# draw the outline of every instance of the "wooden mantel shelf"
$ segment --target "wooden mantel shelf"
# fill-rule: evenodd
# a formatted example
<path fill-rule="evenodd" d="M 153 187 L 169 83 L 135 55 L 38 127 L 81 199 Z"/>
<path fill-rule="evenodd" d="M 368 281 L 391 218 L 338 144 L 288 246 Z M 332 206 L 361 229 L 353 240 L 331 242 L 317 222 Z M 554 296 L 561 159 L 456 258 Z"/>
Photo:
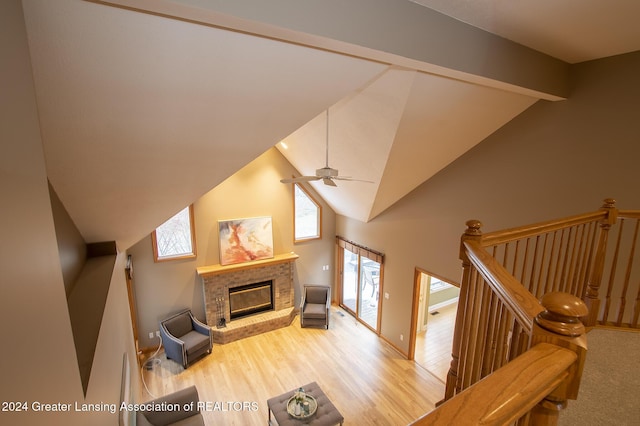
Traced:
<path fill-rule="evenodd" d="M 277 255 L 272 258 L 253 261 L 238 264 L 228 265 L 220 265 L 220 264 L 197 267 L 197 274 L 202 277 L 212 276 L 232 272 L 248 269 L 265 266 L 273 265 L 281 263 L 293 262 L 299 257 L 296 253 L 292 252 L 289 253 Z"/>

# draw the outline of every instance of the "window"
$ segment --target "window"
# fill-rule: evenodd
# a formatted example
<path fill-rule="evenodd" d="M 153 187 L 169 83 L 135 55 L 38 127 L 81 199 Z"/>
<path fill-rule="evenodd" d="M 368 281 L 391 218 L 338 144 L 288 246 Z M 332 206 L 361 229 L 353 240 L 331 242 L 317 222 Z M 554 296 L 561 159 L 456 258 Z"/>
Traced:
<path fill-rule="evenodd" d="M 431 277 L 430 288 L 430 292 L 436 292 L 444 290 L 451 287 L 441 280 L 434 277 Z"/>
<path fill-rule="evenodd" d="M 152 242 L 155 262 L 178 259 L 190 258 L 196 256 L 195 236 L 193 214 L 193 205 L 190 205 L 161 225 L 152 233 Z"/>
<path fill-rule="evenodd" d="M 294 243 L 321 238 L 321 226 L 322 212 L 321 207 L 305 189 L 300 185 L 296 183 L 294 186 Z"/>

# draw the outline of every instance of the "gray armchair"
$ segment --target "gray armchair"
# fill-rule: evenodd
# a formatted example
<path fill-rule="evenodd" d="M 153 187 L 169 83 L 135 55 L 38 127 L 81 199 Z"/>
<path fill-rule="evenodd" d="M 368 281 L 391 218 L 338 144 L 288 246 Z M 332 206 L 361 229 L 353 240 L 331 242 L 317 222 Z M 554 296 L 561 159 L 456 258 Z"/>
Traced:
<path fill-rule="evenodd" d="M 300 311 L 300 317 L 301 327 L 316 326 L 321 326 L 329 328 L 330 306 L 331 306 L 330 287 L 317 285 L 304 285 Z"/>
<path fill-rule="evenodd" d="M 141 405 L 152 404 L 151 406 L 160 405 L 164 402 L 166 406 L 179 407 L 179 410 L 159 411 L 161 410 L 136 411 L 136 426 L 162 426 L 169 425 L 192 426 L 205 426 L 203 417 L 198 406 L 199 398 L 196 387 L 192 386 L 173 393 L 147 402 Z"/>
<path fill-rule="evenodd" d="M 180 363 L 186 369 L 195 360 L 208 353 L 211 353 L 213 341 L 211 328 L 207 325 L 202 323 L 195 318 L 190 310 L 185 310 L 166 319 L 160 322 L 160 331 L 163 344 L 167 358 Z"/>

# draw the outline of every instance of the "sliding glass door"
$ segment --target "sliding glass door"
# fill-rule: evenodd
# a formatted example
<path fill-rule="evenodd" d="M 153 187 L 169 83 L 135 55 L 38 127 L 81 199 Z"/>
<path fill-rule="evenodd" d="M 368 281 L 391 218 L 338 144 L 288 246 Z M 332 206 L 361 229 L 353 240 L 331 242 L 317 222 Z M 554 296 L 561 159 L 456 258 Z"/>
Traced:
<path fill-rule="evenodd" d="M 358 269 L 358 255 L 347 249 L 344 249 L 342 259 L 343 263 L 342 284 L 342 297 L 341 301 L 344 308 L 353 313 L 357 313 L 358 287 L 359 278 Z"/>
<path fill-rule="evenodd" d="M 368 325 L 377 330 L 378 318 L 379 287 L 380 275 L 380 263 L 361 255 L 360 258 L 360 296 L 358 299 L 358 317 Z"/>
<path fill-rule="evenodd" d="M 357 244 L 338 239 L 338 251 L 341 262 L 339 266 L 340 278 L 340 305 L 361 322 L 376 332 L 379 332 L 380 294 L 382 282 L 382 254 L 374 252 Z"/>

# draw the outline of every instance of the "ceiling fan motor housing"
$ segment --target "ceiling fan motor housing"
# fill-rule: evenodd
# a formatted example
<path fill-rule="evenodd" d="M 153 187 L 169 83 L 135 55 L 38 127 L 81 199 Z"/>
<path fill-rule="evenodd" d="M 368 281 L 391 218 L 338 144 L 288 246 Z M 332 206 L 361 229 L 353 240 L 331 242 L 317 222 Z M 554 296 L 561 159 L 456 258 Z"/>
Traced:
<path fill-rule="evenodd" d="M 316 176 L 323 178 L 332 177 L 337 177 L 338 175 L 338 170 L 328 167 L 322 167 L 324 168 L 317 169 L 316 172 Z"/>

